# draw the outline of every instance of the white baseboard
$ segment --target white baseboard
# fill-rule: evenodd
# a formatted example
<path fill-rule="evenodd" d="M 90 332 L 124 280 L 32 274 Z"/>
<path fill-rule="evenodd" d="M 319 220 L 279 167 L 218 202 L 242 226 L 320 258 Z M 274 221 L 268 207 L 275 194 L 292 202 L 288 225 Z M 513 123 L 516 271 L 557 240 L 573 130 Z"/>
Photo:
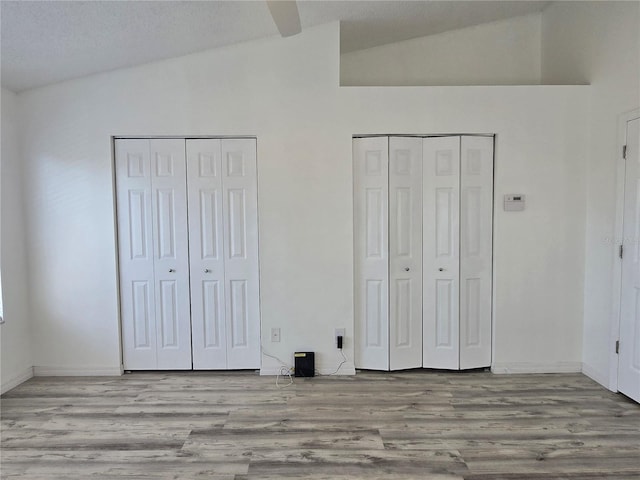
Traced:
<path fill-rule="evenodd" d="M 118 376 L 122 375 L 124 371 L 122 365 L 118 367 L 106 366 L 84 366 L 80 367 L 66 366 L 34 366 L 33 369 L 34 376 Z"/>
<path fill-rule="evenodd" d="M 281 374 L 280 367 L 274 368 L 263 368 L 259 371 L 261 376 L 273 376 Z M 356 373 L 354 366 L 348 367 L 343 366 L 334 376 L 351 375 L 355 375 Z M 329 368 L 318 368 L 317 371 L 319 375 L 329 375 L 335 373 L 335 366 L 333 369 Z"/>
<path fill-rule="evenodd" d="M 512 374 L 535 373 L 580 373 L 584 370 L 581 362 L 558 362 L 548 363 L 526 362 L 513 362 L 511 363 L 497 363 L 491 366 L 492 373 L 497 374 Z"/>
<path fill-rule="evenodd" d="M 596 370 L 587 364 L 583 363 L 582 366 L 582 373 L 599 384 L 608 389 L 609 389 L 609 381 L 608 377 L 604 374 Z"/>
<path fill-rule="evenodd" d="M 2 382 L 0 386 L 0 394 L 3 394 L 16 387 L 34 376 L 34 371 L 33 367 L 27 367 L 17 374 L 13 376 L 7 380 Z"/>

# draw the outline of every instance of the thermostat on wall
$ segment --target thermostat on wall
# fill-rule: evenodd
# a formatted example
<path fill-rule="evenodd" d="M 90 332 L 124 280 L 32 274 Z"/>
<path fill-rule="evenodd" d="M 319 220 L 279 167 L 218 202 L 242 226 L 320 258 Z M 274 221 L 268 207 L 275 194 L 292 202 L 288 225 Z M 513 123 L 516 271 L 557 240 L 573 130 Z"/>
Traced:
<path fill-rule="evenodd" d="M 523 211 L 525 207 L 525 195 L 521 194 L 505 194 L 504 197 L 504 211 Z"/>

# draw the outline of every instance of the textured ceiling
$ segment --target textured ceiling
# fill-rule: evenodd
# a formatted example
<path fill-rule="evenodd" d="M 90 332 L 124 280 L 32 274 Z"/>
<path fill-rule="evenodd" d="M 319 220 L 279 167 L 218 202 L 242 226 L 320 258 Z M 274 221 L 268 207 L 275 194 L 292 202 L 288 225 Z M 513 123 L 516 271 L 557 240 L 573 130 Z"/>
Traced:
<path fill-rule="evenodd" d="M 131 66 L 278 34 L 265 1 L 2 1 L 0 5 L 1 25 L 1 85 L 14 91 L 20 91 L 90 74 Z M 347 52 L 539 11 L 549 2 L 538 1 L 308 1 L 298 1 L 302 28 L 341 20 L 341 51 Z"/>

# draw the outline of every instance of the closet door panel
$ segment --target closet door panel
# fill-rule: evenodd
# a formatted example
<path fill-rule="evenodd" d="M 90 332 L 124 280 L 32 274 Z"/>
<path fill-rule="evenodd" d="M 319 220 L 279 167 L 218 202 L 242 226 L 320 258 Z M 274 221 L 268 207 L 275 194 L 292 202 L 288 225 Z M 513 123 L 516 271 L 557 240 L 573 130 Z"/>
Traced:
<path fill-rule="evenodd" d="M 460 266 L 459 249 L 460 225 L 459 214 L 460 210 L 459 193 L 460 137 L 436 137 L 423 139 L 423 347 L 423 367 L 428 368 L 459 369 L 459 270 Z"/>
<path fill-rule="evenodd" d="M 389 144 L 389 313 L 389 343 L 390 351 L 389 365 L 390 370 L 416 368 L 422 366 L 422 175 L 422 139 L 411 137 L 389 137 Z"/>
<path fill-rule="evenodd" d="M 149 139 L 150 160 L 152 181 L 152 197 L 155 283 L 156 309 L 156 323 L 158 369 L 192 369 L 189 285 L 189 256 L 188 247 L 185 144 L 183 139 Z"/>
<path fill-rule="evenodd" d="M 189 237 L 193 365 L 193 369 L 227 369 L 227 359 L 225 298 L 223 205 L 221 143 L 220 139 L 187 139 L 186 144 L 187 162 L 188 207 Z"/>
<path fill-rule="evenodd" d="M 493 137 L 463 136 L 461 140 L 461 177 L 460 272 L 460 368 L 465 369 L 491 366 L 492 260 L 493 177 Z"/>
<path fill-rule="evenodd" d="M 123 347 L 123 361 L 125 369 L 157 369 L 155 316 L 156 312 L 155 302 L 152 207 L 151 169 L 148 140 L 128 139 L 117 139 L 115 143 L 117 214 L 121 312 Z"/>
<path fill-rule="evenodd" d="M 232 369 L 260 368 L 260 323 L 259 290 L 258 238 L 256 141 L 252 139 L 222 139 L 221 143 L 222 201 L 224 234 L 223 238 L 225 261 L 225 281 L 224 285 L 227 359 L 227 368 Z"/>
<path fill-rule="evenodd" d="M 353 138 L 354 198 L 354 239 L 355 259 L 354 264 L 355 294 L 355 368 L 382 370 L 389 370 L 389 280 L 388 197 L 389 193 L 388 178 L 388 137 L 383 137 Z"/>

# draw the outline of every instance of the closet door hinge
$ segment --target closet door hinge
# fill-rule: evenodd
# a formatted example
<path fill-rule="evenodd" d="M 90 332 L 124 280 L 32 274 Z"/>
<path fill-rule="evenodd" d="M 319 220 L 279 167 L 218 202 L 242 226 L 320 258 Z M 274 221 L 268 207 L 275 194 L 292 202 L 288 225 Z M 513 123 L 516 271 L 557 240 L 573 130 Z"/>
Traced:
<path fill-rule="evenodd" d="M 623 257 L 623 250 L 624 252 L 623 244 L 620 244 L 619 249 L 619 258 L 622 259 Z"/>
<path fill-rule="evenodd" d="M 622 149 L 622 158 L 625 159 L 626 159 L 627 149 L 627 145 L 624 145 Z"/>
<path fill-rule="evenodd" d="M 620 341 L 618 339 L 615 344 L 615 353 L 618 354 L 619 354 Z"/>

